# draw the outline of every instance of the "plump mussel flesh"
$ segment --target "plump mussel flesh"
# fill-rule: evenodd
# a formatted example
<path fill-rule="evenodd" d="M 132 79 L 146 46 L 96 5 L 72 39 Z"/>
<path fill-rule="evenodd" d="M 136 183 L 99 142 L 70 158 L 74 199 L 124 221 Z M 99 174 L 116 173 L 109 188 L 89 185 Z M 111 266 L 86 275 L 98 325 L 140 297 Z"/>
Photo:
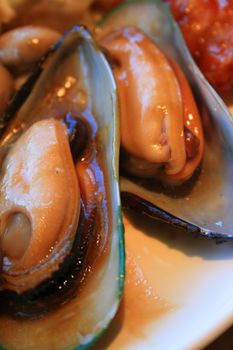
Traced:
<path fill-rule="evenodd" d="M 189 179 L 193 174 L 200 164 L 203 154 L 203 132 L 198 109 L 188 83 L 183 72 L 174 59 L 164 54 L 160 48 L 146 35 L 136 27 L 127 26 L 114 30 L 101 39 L 101 43 L 109 54 L 118 87 L 121 112 L 121 143 L 123 151 L 122 163 L 127 172 L 138 177 L 153 179 L 172 184 L 179 184 Z"/>

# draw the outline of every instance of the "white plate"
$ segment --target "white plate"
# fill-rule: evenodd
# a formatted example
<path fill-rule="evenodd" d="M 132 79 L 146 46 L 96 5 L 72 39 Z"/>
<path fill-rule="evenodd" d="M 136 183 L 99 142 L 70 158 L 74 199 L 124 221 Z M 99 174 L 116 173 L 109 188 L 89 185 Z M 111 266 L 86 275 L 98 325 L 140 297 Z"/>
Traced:
<path fill-rule="evenodd" d="M 127 273 L 125 298 L 118 316 L 106 334 L 97 345 L 95 349 L 121 350 L 125 349 L 130 350 L 168 350 L 201 349 L 219 335 L 233 323 L 233 242 L 217 245 L 213 242 L 200 237 L 196 238 L 185 232 L 178 232 L 170 228 L 168 233 L 167 226 L 153 222 L 149 219 L 139 215 L 135 217 L 128 215 L 124 217 L 126 231 Z"/>

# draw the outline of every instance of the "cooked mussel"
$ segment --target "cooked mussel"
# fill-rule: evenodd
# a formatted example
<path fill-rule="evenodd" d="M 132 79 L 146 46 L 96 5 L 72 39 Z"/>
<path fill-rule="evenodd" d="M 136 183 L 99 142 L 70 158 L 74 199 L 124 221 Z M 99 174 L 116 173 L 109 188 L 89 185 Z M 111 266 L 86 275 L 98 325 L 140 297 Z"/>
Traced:
<path fill-rule="evenodd" d="M 121 141 L 123 157 L 122 163 L 124 168 L 133 175 L 144 178 L 159 179 L 168 183 L 182 183 L 191 177 L 199 165 L 203 155 L 203 136 L 200 118 L 193 96 L 185 77 L 178 65 L 172 59 L 168 59 L 160 49 L 138 28 L 128 26 L 114 31 L 102 39 L 101 43 L 108 51 L 113 61 L 113 67 L 118 86 L 118 90 L 120 98 L 121 116 Z"/>
<path fill-rule="evenodd" d="M 159 181 L 139 178 L 139 175 L 151 175 L 151 171 L 158 173 L 158 166 L 151 167 L 147 161 L 144 165 L 139 154 L 135 154 L 139 137 L 134 140 L 135 144 L 132 148 L 134 157 L 133 162 L 128 147 L 123 145 L 123 165 L 127 170 L 121 180 L 122 199 L 125 204 L 150 216 L 187 229 L 193 232 L 222 240 L 233 237 L 231 209 L 233 208 L 232 193 L 232 144 L 233 128 L 231 116 L 224 104 L 201 74 L 192 59 L 178 28 L 165 5 L 159 0 L 149 0 L 135 1 L 127 1 L 109 14 L 100 22 L 95 34 L 108 50 L 110 54 L 110 61 L 117 72 L 121 69 L 126 56 L 132 67 L 125 74 L 134 74 L 136 69 L 132 70 L 134 57 L 130 52 L 129 31 L 138 31 L 139 35 L 133 35 L 131 40 L 134 45 L 143 40 L 140 36 L 146 37 L 157 46 L 166 55 L 174 70 L 174 61 L 179 64 L 186 76 L 192 89 L 201 118 L 204 131 L 204 156 L 200 167 L 201 157 L 195 157 L 202 154 L 202 136 L 197 142 L 192 137 L 196 155 L 193 159 L 199 159 L 188 176 L 179 177 L 185 168 L 176 174 L 169 173 L 169 162 L 165 161 L 165 171 L 159 175 Z M 146 75 L 150 77 L 150 73 L 144 71 L 138 85 L 142 91 L 141 95 L 144 96 L 144 87 L 147 83 L 143 80 Z M 147 129 L 143 123 L 139 124 L 145 134 L 144 139 L 148 142 L 151 138 L 147 136 L 153 129 L 150 124 Z M 164 141 L 163 135 L 164 127 L 161 123 L 160 131 L 158 135 L 160 149 L 167 151 L 163 146 Z M 136 98 L 132 102 L 127 99 L 125 104 L 127 109 L 131 103 L 138 105 L 137 99 L 141 96 L 136 92 Z M 138 44 L 137 53 L 143 63 L 142 47 Z M 186 122 L 193 122 L 193 112 L 187 114 Z M 125 45 L 119 44 L 119 31 L 122 40 L 128 41 Z M 117 80 L 124 84 L 124 75 L 117 77 Z M 133 135 L 134 122 L 132 121 L 129 133 Z M 180 180 L 185 180 L 181 186 L 174 187 L 174 182 L 179 184 Z M 133 167 L 137 170 L 134 176 L 129 175 Z M 166 74 L 161 72 L 161 68 L 157 68 L 157 76 Z M 169 97 L 169 88 L 161 92 Z M 120 45 L 125 47 L 124 53 L 120 54 Z M 131 118 L 134 119 L 138 109 L 132 112 Z M 114 53 L 118 53 L 114 61 Z M 166 186 L 160 183 L 166 181 Z M 191 100 L 187 99 L 189 106 Z M 140 81 L 144 82 L 140 87 Z M 188 159 L 186 151 L 186 161 Z"/>
<path fill-rule="evenodd" d="M 0 265 L 0 314 L 12 318 L 20 318 L 22 333 L 28 318 L 33 322 L 39 318 L 45 319 L 52 312 L 77 299 L 75 313 L 79 315 L 79 322 L 76 330 L 78 346 L 85 340 L 85 345 L 91 343 L 97 334 L 103 330 L 115 314 L 123 288 L 124 270 L 124 254 L 118 182 L 118 134 L 116 86 L 109 66 L 103 55 L 93 42 L 87 30 L 82 27 L 76 27 L 54 45 L 16 96 L 1 121 L 0 153 Z M 59 319 L 55 319 L 50 327 L 55 328 Z M 37 340 L 39 349 L 44 346 Z M 102 298 L 107 289 L 107 296 Z M 18 349 L 24 346 L 20 343 Z"/>
<path fill-rule="evenodd" d="M 58 268 L 71 248 L 76 234 L 80 212 L 80 191 L 74 163 L 72 159 L 65 125 L 55 119 L 46 119 L 35 123 L 18 138 L 8 151 L 3 161 L 1 169 L 0 194 L 1 238 L 2 264 L 2 277 L 3 281 L 1 289 L 10 289 L 20 293 L 36 287 L 40 283 L 51 276 Z"/>

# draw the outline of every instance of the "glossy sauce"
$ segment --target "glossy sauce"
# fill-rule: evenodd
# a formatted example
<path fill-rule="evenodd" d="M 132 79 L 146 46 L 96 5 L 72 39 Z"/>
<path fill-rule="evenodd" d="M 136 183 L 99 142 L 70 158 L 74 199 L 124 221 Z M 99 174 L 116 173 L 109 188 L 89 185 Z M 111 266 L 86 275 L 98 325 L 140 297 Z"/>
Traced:
<path fill-rule="evenodd" d="M 194 58 L 202 71 L 211 84 L 219 91 L 233 89 L 233 0 L 163 0 L 169 5 L 172 12 L 179 24 L 185 38 L 188 46 Z"/>

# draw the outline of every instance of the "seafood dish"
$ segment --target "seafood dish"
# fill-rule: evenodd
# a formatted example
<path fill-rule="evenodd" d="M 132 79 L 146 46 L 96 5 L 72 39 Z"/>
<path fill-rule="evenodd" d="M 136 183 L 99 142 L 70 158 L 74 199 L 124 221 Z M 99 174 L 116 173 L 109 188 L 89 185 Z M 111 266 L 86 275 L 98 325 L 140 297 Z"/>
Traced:
<path fill-rule="evenodd" d="M 154 223 L 161 221 L 183 230 L 184 234 L 192 233 L 220 242 L 233 239 L 233 188 L 232 179 L 233 129 L 232 117 L 224 103 L 197 67 L 167 6 L 160 0 L 96 1 L 77 2 L 66 0 L 61 7 L 39 1 L 25 12 L 29 0 L 18 1 L 4 0 L 0 6 L 1 23 L 0 48 L 0 76 L 3 82 L 0 89 L 0 346 L 9 349 L 85 349 L 91 347 L 106 329 L 116 314 L 123 294 L 125 275 L 125 250 L 121 206 L 154 218 Z M 224 88 L 230 84 L 224 80 L 217 85 Z M 212 75 L 202 70 L 212 84 Z M 16 334 L 15 339 L 10 339 L 10 331 Z M 62 332 L 63 321 L 67 324 Z"/>

